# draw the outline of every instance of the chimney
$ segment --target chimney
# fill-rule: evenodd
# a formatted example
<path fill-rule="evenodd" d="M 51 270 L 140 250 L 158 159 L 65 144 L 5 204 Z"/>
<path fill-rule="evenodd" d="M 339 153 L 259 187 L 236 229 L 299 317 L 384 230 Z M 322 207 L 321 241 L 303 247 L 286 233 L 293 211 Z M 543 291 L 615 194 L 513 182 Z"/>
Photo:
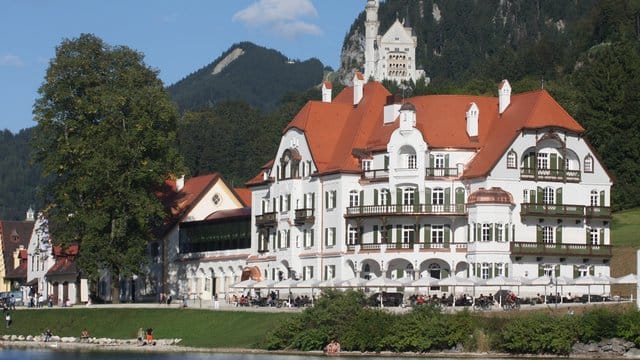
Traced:
<path fill-rule="evenodd" d="M 391 95 L 387 97 L 386 105 L 384 107 L 384 120 L 383 124 L 389 124 L 393 122 L 398 117 L 401 106 L 402 98 L 398 95 Z"/>
<path fill-rule="evenodd" d="M 479 110 L 475 102 L 471 102 L 469 107 L 466 113 L 466 130 L 469 137 L 478 137 L 478 128 Z"/>
<path fill-rule="evenodd" d="M 329 81 L 324 81 L 322 85 L 322 102 L 325 102 L 330 103 L 332 99 L 332 83 Z"/>
<path fill-rule="evenodd" d="M 354 99 L 353 97 L 354 103 L 353 101 L 354 106 L 358 105 L 361 100 L 363 96 L 364 77 L 362 73 L 358 71 L 357 71 L 354 76 L 353 83 L 353 93 Z"/>
<path fill-rule="evenodd" d="M 509 106 L 510 102 L 511 90 L 512 90 L 508 80 L 505 79 L 500 83 L 499 88 L 499 114 L 502 114 L 506 109 Z"/>
<path fill-rule="evenodd" d="M 184 188 L 185 177 L 183 174 L 180 178 L 176 179 L 176 191 L 179 192 Z"/>
<path fill-rule="evenodd" d="M 416 109 L 414 105 L 408 102 L 402 105 L 399 111 L 400 115 L 400 127 L 399 127 L 401 131 L 406 130 L 412 130 L 416 125 Z"/>

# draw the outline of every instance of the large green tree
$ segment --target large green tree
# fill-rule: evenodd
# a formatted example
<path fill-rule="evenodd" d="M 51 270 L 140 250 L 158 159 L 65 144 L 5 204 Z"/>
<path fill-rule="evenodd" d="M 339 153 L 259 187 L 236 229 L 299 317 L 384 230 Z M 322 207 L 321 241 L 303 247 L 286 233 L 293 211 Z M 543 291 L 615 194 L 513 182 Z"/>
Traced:
<path fill-rule="evenodd" d="M 79 246 L 78 264 L 86 276 L 94 280 L 101 269 L 109 270 L 112 275 L 113 300 L 118 301 L 119 291 L 117 279 L 140 272 L 145 262 L 147 242 L 152 239 L 152 229 L 160 223 L 164 216 L 163 206 L 154 193 L 168 176 L 181 170 L 181 161 L 175 146 L 177 113 L 154 69 L 144 63 L 142 54 L 124 46 L 110 46 L 94 35 L 83 34 L 75 39 L 66 39 L 57 47 L 55 57 L 51 61 L 34 107 L 36 126 L 33 139 L 35 160 L 41 164 L 47 181 L 44 190 L 46 209 L 54 242 L 63 246 L 73 243 Z"/>

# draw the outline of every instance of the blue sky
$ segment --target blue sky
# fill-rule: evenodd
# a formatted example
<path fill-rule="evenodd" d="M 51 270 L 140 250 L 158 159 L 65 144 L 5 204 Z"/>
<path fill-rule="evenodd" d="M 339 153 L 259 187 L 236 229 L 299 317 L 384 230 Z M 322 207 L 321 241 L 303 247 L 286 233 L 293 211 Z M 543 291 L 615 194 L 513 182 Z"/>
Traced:
<path fill-rule="evenodd" d="M 24 128 L 35 126 L 32 115 L 32 107 L 50 60 L 55 55 L 55 48 L 64 38 L 73 39 L 84 33 L 92 33 L 112 45 L 125 45 L 145 54 L 146 64 L 160 71 L 160 77 L 166 85 L 170 85 L 214 60 L 234 43 L 248 41 L 277 50 L 290 58 L 304 60 L 313 56 L 337 70 L 343 39 L 350 26 L 365 6 L 365 0 L 117 0 L 0 0 L 0 130 L 8 129 L 14 133 Z"/>

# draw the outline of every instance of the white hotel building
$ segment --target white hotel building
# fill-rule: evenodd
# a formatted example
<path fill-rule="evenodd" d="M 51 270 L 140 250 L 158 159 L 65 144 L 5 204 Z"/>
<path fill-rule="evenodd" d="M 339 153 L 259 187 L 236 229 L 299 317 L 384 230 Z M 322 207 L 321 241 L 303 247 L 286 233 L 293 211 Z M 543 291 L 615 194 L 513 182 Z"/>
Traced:
<path fill-rule="evenodd" d="M 574 278 L 585 275 L 609 275 L 611 253 L 610 236 L 610 193 L 612 180 L 594 150 L 583 137 L 584 129 L 544 89 L 512 95 L 508 81 L 500 83 L 498 97 L 451 95 L 419 96 L 398 101 L 378 82 L 365 82 L 362 74 L 356 73 L 353 87 L 346 88 L 331 101 L 331 83 L 323 85 L 323 101 L 309 101 L 284 130 L 276 155 L 248 185 L 252 191 L 251 252 L 246 265 L 259 270 L 263 278 L 277 280 L 290 278 L 319 280 L 381 277 L 398 278 L 429 276 L 440 278 L 454 275 L 487 279 L 498 276 L 535 278 L 544 275 Z"/>

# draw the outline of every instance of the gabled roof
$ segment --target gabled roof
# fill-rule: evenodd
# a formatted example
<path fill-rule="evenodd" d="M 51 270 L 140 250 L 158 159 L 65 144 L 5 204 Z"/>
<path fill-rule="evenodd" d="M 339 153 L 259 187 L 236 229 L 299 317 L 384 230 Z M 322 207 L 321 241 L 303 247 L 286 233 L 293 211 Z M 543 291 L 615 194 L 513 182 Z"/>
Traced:
<path fill-rule="evenodd" d="M 0 233 L 2 237 L 2 251 L 6 272 L 5 277 L 13 279 L 22 278 L 26 279 L 26 260 L 23 261 L 19 255 L 20 264 L 14 264 L 14 252 L 22 246 L 26 250 L 31 236 L 35 222 L 33 221 L 0 221 Z M 18 254 L 22 256 L 22 251 Z M 23 268 L 20 267 L 24 264 Z"/>
<path fill-rule="evenodd" d="M 247 188 L 233 188 L 233 191 L 238 199 L 242 202 L 245 207 L 251 207 L 252 201 L 252 197 L 251 192 L 252 191 Z"/>
<path fill-rule="evenodd" d="M 584 128 L 579 124 L 543 89 L 511 96 L 510 103 L 501 116 L 498 112 L 498 97 L 458 95 L 434 95 L 413 97 L 405 100 L 416 107 L 416 128 L 421 131 L 430 149 L 466 149 L 477 153 L 462 174 L 465 178 L 486 176 L 504 153 L 518 134 L 525 130 L 548 128 L 561 129 L 578 134 L 584 132 Z M 353 105 L 353 87 L 346 88 L 330 103 L 315 101 L 308 102 L 285 128 L 284 133 L 294 128 L 303 132 L 308 144 L 315 164 L 320 174 L 360 172 L 358 158 L 353 155 L 354 150 L 369 152 L 385 151 L 391 135 L 399 126 L 398 119 L 384 125 L 384 108 L 389 92 L 378 82 L 369 82 L 364 85 L 363 97 L 358 105 Z M 479 108 L 478 137 L 469 137 L 466 131 L 466 113 L 471 103 L 475 103 Z M 251 185 L 265 182 L 260 174 L 246 184 Z"/>

